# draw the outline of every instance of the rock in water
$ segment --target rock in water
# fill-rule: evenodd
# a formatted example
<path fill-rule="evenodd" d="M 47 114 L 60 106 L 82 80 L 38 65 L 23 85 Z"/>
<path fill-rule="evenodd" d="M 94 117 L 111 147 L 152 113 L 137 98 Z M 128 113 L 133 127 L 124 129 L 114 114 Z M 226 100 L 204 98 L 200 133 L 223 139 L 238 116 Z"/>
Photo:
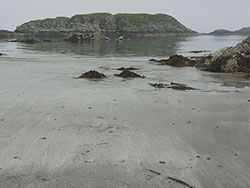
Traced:
<path fill-rule="evenodd" d="M 132 72 L 128 70 L 125 70 L 123 71 L 119 74 L 115 74 L 115 76 L 126 78 L 143 78 L 146 76 L 142 76 L 136 73 Z"/>
<path fill-rule="evenodd" d="M 106 78 L 106 75 L 102 73 L 100 73 L 94 70 L 90 70 L 90 71 L 84 73 L 80 76 L 77 78 L 91 78 L 89 79 L 94 78 L 100 78 L 98 79 Z"/>
<path fill-rule="evenodd" d="M 233 72 L 245 72 L 249 73 L 250 71 L 250 36 L 248 36 L 248 38 L 244 40 L 240 43 L 235 46 L 236 47 L 229 47 L 221 49 L 215 52 L 207 57 L 204 57 L 199 60 L 195 66 L 195 67 L 200 69 L 203 70 L 214 72 L 228 72 L 226 73 Z"/>
<path fill-rule="evenodd" d="M 126 70 L 130 70 L 128 71 L 134 70 L 138 70 L 138 68 L 131 67 L 125 68 L 126 67 L 121 67 L 116 69 L 117 70 L 123 71 Z"/>
<path fill-rule="evenodd" d="M 163 60 L 165 59 L 161 60 L 157 60 L 156 61 L 160 66 L 161 65 L 168 65 L 172 66 L 179 67 L 194 66 L 196 63 L 196 61 L 190 59 L 182 56 L 183 55 L 173 55 L 175 56 L 171 56 L 169 59 Z M 153 59 L 149 60 L 151 61 L 155 61 L 155 60 Z"/>

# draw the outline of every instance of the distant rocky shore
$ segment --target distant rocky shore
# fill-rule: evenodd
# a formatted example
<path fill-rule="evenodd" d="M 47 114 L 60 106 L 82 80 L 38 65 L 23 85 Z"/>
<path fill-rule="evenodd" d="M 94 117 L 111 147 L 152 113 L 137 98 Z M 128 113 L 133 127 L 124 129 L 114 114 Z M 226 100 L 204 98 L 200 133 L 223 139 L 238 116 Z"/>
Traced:
<path fill-rule="evenodd" d="M 223 29 L 219 29 L 214 31 L 210 33 L 207 34 L 212 35 L 250 35 L 250 27 L 245 27 L 243 28 L 238 30 L 232 31 Z"/>
<path fill-rule="evenodd" d="M 182 24 L 172 17 L 168 15 L 164 14 L 118 14 L 114 15 L 107 13 L 93 13 L 95 14 L 76 15 L 70 18 L 65 17 L 47 18 L 49 19 L 31 21 L 23 24 L 15 29 L 15 33 L 28 36 L 63 36 L 61 37 L 70 36 L 76 33 L 80 39 L 103 39 L 123 37 L 140 36 L 155 36 L 178 35 L 193 35 L 198 33 L 187 28 Z"/>
<path fill-rule="evenodd" d="M 14 32 L 6 30 L 0 30 L 0 38 L 14 38 L 15 36 Z"/>
<path fill-rule="evenodd" d="M 113 40 L 111 39 L 120 40 L 136 37 L 147 37 L 182 36 L 200 35 L 201 34 L 186 27 L 173 17 L 165 14 L 128 14 L 130 13 L 122 14 L 117 14 L 113 15 L 109 13 L 95 13 L 91 14 L 85 14 L 72 16 L 71 18 L 67 17 L 62 17 L 50 18 L 39 20 L 33 20 L 25 23 L 17 27 L 15 31 L 0 30 L 0 38 L 15 38 L 19 40 L 43 38 L 44 39 L 65 39 L 72 42 L 79 42 L 92 39 L 97 40 Z M 246 27 L 235 31 L 231 31 L 223 29 L 219 29 L 209 33 L 203 33 L 209 35 L 250 35 L 250 27 Z"/>

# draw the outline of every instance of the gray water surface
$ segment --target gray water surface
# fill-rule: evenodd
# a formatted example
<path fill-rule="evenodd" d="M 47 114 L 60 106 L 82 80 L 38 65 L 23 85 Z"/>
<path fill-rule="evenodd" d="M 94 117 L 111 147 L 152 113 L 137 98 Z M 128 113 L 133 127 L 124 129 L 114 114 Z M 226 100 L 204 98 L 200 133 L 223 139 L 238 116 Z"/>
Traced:
<path fill-rule="evenodd" d="M 202 55 L 187 52 L 194 50 L 205 50 L 211 53 L 220 48 L 235 45 L 247 37 L 243 36 L 197 36 L 193 37 L 180 37 L 141 39 L 120 41 L 86 41 L 82 43 L 52 42 L 33 44 L 28 44 L 0 41 L 0 51 L 6 54 L 0 57 L 0 188 L 19 187 L 51 187 L 55 188 L 70 187 L 138 187 L 170 187 L 180 188 L 184 185 L 177 182 L 169 182 L 168 176 L 179 179 L 197 188 L 232 187 L 244 188 L 249 187 L 249 80 L 241 78 L 245 73 L 235 73 L 231 74 L 206 72 L 192 67 L 182 67 L 161 66 L 149 62 L 150 58 L 167 58 L 171 55 L 180 54 L 187 56 Z M 126 67 L 133 66 L 138 68 L 137 73 L 145 75 L 146 79 L 125 79 L 112 76 L 120 72 L 116 68 L 122 66 Z M 174 82 L 183 83 L 199 90 L 182 91 L 165 88 L 159 89 L 154 88 L 149 85 L 158 81 L 166 83 Z M 102 80 L 74 79 L 82 73 L 94 69 L 109 76 Z M 157 175 L 146 169 L 154 170 L 162 174 Z M 167 164 L 159 164 L 164 160 Z"/>
<path fill-rule="evenodd" d="M 142 38 L 119 41 L 85 41 L 81 43 L 72 43 L 60 41 L 44 42 L 36 44 L 28 44 L 4 41 L 0 41 L 0 51 L 8 55 L 0 57 L 0 63 L 17 62 L 30 62 L 30 68 L 38 63 L 46 64 L 49 71 L 52 66 L 58 66 L 58 69 L 63 66 L 72 67 L 66 71 L 69 76 L 73 77 L 77 76 L 83 72 L 93 69 L 101 71 L 109 75 L 116 73 L 113 69 L 124 66 L 133 66 L 141 69 L 139 72 L 147 77 L 148 82 L 165 81 L 177 81 L 181 82 L 209 90 L 226 90 L 236 88 L 244 88 L 249 85 L 248 80 L 243 79 L 239 79 L 239 74 L 230 74 L 203 72 L 191 67 L 183 68 L 178 68 L 166 66 L 158 66 L 150 63 L 149 58 L 155 58 L 159 59 L 168 57 L 175 54 L 180 54 L 186 56 L 196 56 L 207 55 L 221 48 L 230 46 L 234 46 L 246 38 L 246 36 L 210 36 L 179 37 L 149 38 Z M 204 50 L 207 52 L 195 54 L 189 51 Z"/>

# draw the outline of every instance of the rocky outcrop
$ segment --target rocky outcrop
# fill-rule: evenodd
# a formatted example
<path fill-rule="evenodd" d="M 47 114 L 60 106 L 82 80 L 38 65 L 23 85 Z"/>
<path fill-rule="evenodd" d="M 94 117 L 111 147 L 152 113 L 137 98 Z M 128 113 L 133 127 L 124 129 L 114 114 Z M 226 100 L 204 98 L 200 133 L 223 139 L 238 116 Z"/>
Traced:
<path fill-rule="evenodd" d="M 214 31 L 208 34 L 211 35 L 250 35 L 250 27 L 245 27 L 243 28 L 238 30 L 232 31 L 223 29 L 219 29 Z"/>
<path fill-rule="evenodd" d="M 182 56 L 180 55 L 176 55 L 172 56 L 168 59 L 157 60 L 153 59 L 149 60 L 152 61 L 157 62 L 158 65 L 166 65 L 178 67 L 184 67 L 191 66 L 191 67 L 195 65 L 196 63 L 196 61 L 190 59 Z"/>
<path fill-rule="evenodd" d="M 15 32 L 28 35 L 52 35 L 50 36 L 60 35 L 67 36 L 75 34 L 83 34 L 85 39 L 85 35 L 89 36 L 86 38 L 104 38 L 115 38 L 133 36 L 157 36 L 173 34 L 176 35 L 191 35 L 197 33 L 187 28 L 176 20 L 176 19 L 168 15 L 162 14 L 150 15 L 152 14 L 118 14 L 114 15 L 107 13 L 94 13 L 96 14 L 80 15 L 76 15 L 70 18 L 64 17 L 59 17 L 52 19 L 48 19 L 32 21 L 21 25 L 16 28 Z"/>
<path fill-rule="evenodd" d="M 236 47 L 229 47 L 219 50 L 212 54 L 207 57 L 204 57 L 199 60 L 195 66 L 200 69 L 213 72 L 245 72 L 250 73 L 250 36 L 248 36 L 248 38 L 243 41 L 235 46 Z"/>
<path fill-rule="evenodd" d="M 80 76 L 77 78 L 80 78 L 93 79 L 93 78 L 100 79 L 106 78 L 106 75 L 102 73 L 98 73 L 100 72 L 94 70 L 90 70 L 90 71 L 84 73 Z"/>
<path fill-rule="evenodd" d="M 129 78 L 145 78 L 145 76 L 140 75 L 136 73 L 132 72 L 128 70 L 125 70 L 123 71 L 119 74 L 113 74 L 118 77 Z"/>

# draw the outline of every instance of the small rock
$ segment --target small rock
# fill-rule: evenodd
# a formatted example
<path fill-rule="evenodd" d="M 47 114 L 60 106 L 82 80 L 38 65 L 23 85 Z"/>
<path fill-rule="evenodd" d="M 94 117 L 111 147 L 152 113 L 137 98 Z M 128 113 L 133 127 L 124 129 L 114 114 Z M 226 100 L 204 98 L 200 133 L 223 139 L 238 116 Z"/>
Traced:
<path fill-rule="evenodd" d="M 43 140 L 46 140 L 46 137 L 42 137 L 39 139 Z"/>
<path fill-rule="evenodd" d="M 102 73 L 98 73 L 100 72 L 94 70 L 90 70 L 90 71 L 84 73 L 80 76 L 77 78 L 93 79 L 91 78 L 101 79 L 106 78 L 106 75 Z"/>
<path fill-rule="evenodd" d="M 179 67 L 194 66 L 196 63 L 196 61 L 190 59 L 182 56 L 180 55 L 176 55 L 172 56 L 168 59 L 159 60 L 155 61 L 159 64 L 157 65 L 167 65 L 172 66 Z"/>
<path fill-rule="evenodd" d="M 211 160 L 211 158 L 209 157 L 205 158 L 208 160 Z"/>
<path fill-rule="evenodd" d="M 196 157 L 197 158 L 201 158 L 198 154 Z"/>
<path fill-rule="evenodd" d="M 115 74 L 115 76 L 126 78 L 145 78 L 145 76 L 142 76 L 136 73 L 126 70 L 123 71 L 119 74 Z"/>
<path fill-rule="evenodd" d="M 159 161 L 160 164 L 165 164 L 167 162 L 165 161 Z"/>

